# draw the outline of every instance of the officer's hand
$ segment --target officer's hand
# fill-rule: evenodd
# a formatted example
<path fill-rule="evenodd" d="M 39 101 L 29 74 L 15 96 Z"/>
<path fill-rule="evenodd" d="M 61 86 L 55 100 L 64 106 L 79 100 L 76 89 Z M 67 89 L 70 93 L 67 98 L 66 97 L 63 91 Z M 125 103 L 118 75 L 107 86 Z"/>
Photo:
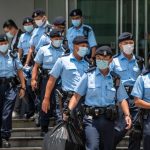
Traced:
<path fill-rule="evenodd" d="M 28 64 L 26 64 L 25 63 L 24 68 L 28 67 Z"/>
<path fill-rule="evenodd" d="M 20 89 L 19 96 L 20 99 L 24 97 L 25 95 L 25 90 L 24 89 Z"/>
<path fill-rule="evenodd" d="M 67 115 L 65 114 L 67 113 L 63 113 L 63 119 L 64 121 L 68 121 L 69 116 Z"/>
<path fill-rule="evenodd" d="M 31 85 L 33 92 L 36 88 L 37 90 L 37 81 L 35 80 L 31 80 Z"/>
<path fill-rule="evenodd" d="M 125 116 L 126 126 L 126 128 L 127 130 L 131 128 L 132 122 L 130 116 Z"/>
<path fill-rule="evenodd" d="M 42 111 L 46 113 L 47 113 L 50 108 L 50 100 L 46 98 L 45 97 L 42 103 Z"/>

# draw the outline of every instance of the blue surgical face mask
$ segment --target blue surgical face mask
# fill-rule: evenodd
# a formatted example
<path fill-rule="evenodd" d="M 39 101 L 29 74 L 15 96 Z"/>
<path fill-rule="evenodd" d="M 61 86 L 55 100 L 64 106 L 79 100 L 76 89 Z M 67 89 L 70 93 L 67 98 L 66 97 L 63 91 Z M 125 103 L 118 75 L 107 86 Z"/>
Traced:
<path fill-rule="evenodd" d="M 80 19 L 76 20 L 78 19 L 74 20 L 72 20 L 72 23 L 74 27 L 79 27 L 81 23 L 81 20 Z"/>
<path fill-rule="evenodd" d="M 24 25 L 24 29 L 25 31 L 30 33 L 33 29 L 33 25 L 26 25 L 25 27 Z"/>
<path fill-rule="evenodd" d="M 3 44 L 5 45 L 0 45 L 0 52 L 5 53 L 6 53 L 7 49 L 8 51 L 9 44 Z"/>
<path fill-rule="evenodd" d="M 109 66 L 109 62 L 105 60 L 96 60 L 97 69 L 98 67 L 100 70 L 107 69 Z"/>
<path fill-rule="evenodd" d="M 77 53 L 80 57 L 84 57 L 88 52 L 88 47 L 79 47 L 79 49 Z"/>
<path fill-rule="evenodd" d="M 64 40 L 53 40 L 52 43 L 54 47 L 59 48 L 61 45 L 63 41 Z"/>
<path fill-rule="evenodd" d="M 9 39 L 13 38 L 15 36 L 9 32 L 7 32 L 6 35 Z"/>

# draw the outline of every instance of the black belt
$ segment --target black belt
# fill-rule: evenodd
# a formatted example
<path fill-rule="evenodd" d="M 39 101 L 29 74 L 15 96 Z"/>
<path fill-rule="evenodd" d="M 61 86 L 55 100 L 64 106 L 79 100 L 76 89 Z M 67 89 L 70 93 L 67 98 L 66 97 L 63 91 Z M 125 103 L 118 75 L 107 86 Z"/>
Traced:
<path fill-rule="evenodd" d="M 72 97 L 74 93 L 73 91 L 66 91 L 62 90 L 63 96 L 66 97 Z"/>
<path fill-rule="evenodd" d="M 0 84 L 6 84 L 10 83 L 15 82 L 15 78 L 14 77 L 8 78 L 4 77 L 0 77 Z"/>
<path fill-rule="evenodd" d="M 99 116 L 105 114 L 106 110 L 107 107 L 98 107 L 86 106 L 85 104 L 84 109 L 84 111 L 86 115 L 98 117 Z"/>
<path fill-rule="evenodd" d="M 42 69 L 42 74 L 43 76 L 47 76 L 48 78 L 49 74 L 49 71 L 50 73 L 51 69 Z"/>

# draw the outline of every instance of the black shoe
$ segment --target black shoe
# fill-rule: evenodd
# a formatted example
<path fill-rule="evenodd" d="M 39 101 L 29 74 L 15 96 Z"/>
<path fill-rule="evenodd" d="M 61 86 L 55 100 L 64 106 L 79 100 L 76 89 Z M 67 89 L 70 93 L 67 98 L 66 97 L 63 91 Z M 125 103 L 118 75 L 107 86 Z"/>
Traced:
<path fill-rule="evenodd" d="M 11 147 L 11 143 L 10 145 L 9 141 L 10 140 L 2 139 L 2 147 L 5 148 L 10 148 Z"/>
<path fill-rule="evenodd" d="M 41 132 L 40 135 L 42 137 L 46 137 L 44 136 L 48 133 L 46 132 Z"/>

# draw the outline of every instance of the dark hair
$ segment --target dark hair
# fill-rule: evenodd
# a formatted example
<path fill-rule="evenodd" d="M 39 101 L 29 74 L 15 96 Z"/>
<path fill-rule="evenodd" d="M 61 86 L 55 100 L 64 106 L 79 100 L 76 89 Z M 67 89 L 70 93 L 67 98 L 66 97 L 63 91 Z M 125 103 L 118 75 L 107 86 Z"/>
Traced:
<path fill-rule="evenodd" d="M 5 21 L 3 25 L 3 28 L 7 27 L 8 28 L 13 27 L 17 29 L 18 29 L 18 28 L 15 22 L 11 19 L 10 19 L 6 21 Z"/>

